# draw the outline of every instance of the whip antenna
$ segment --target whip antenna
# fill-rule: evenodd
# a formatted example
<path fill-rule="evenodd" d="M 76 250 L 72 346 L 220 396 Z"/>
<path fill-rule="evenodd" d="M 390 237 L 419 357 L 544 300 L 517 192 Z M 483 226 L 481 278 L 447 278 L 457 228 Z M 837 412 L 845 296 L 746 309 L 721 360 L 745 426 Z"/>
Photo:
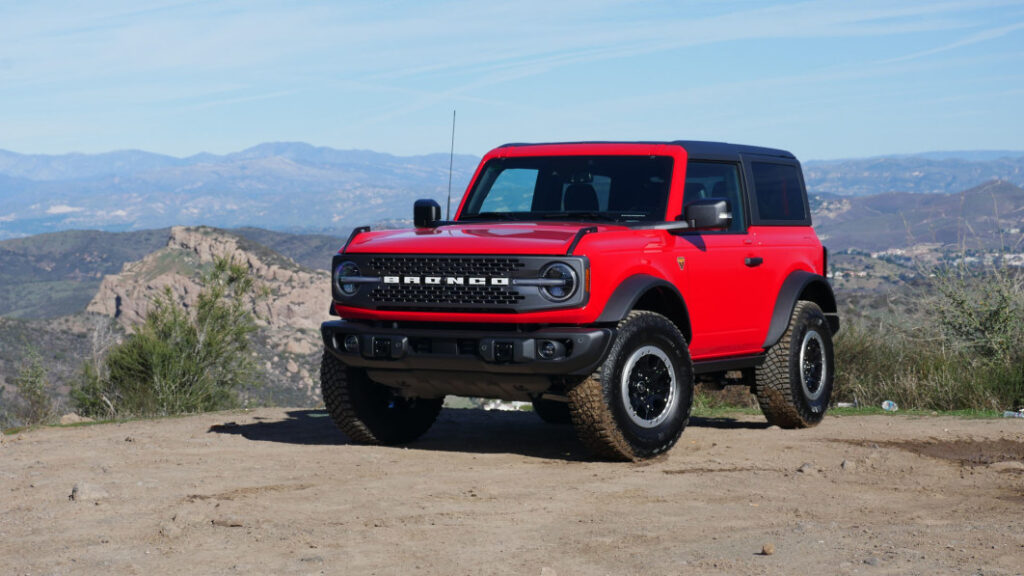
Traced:
<path fill-rule="evenodd" d="M 455 129 L 456 111 L 453 109 L 452 132 L 450 154 L 449 179 L 448 186 L 448 196 L 446 206 L 446 215 L 445 220 L 450 221 L 450 209 L 451 197 L 452 177 L 453 163 L 454 147 Z"/>

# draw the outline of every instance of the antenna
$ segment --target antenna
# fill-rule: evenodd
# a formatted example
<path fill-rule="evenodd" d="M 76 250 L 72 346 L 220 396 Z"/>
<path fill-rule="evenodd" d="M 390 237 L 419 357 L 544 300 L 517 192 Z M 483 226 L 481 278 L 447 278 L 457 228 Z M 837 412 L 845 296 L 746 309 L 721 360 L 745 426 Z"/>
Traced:
<path fill-rule="evenodd" d="M 445 220 L 450 221 L 450 211 L 451 195 L 452 179 L 453 161 L 454 149 L 455 129 L 456 111 L 453 109 L 452 132 L 451 141 L 449 173 L 448 192 L 448 196 L 446 206 L 446 215 Z"/>

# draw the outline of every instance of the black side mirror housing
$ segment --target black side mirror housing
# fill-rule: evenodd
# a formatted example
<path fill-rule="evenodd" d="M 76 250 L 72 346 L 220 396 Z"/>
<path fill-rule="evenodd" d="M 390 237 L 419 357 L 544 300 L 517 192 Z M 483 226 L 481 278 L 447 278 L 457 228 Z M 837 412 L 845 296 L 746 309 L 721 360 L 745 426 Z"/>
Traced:
<path fill-rule="evenodd" d="M 684 207 L 683 219 L 690 223 L 690 229 L 700 230 L 728 228 L 731 224 L 732 218 L 728 201 L 720 198 L 707 198 L 693 201 Z"/>
<path fill-rule="evenodd" d="M 441 220 L 441 207 L 434 199 L 420 199 L 415 201 L 414 206 L 414 226 L 417 228 L 434 228 L 438 226 Z"/>

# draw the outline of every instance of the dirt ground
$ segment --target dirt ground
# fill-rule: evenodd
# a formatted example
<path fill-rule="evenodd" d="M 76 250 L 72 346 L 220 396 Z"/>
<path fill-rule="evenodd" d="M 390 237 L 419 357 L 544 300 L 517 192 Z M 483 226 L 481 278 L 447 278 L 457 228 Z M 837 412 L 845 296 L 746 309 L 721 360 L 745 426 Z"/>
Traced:
<path fill-rule="evenodd" d="M 0 574 L 521 574 L 546 576 L 588 574 L 1024 574 L 1024 421 L 895 416 L 828 417 L 818 428 L 799 431 L 771 429 L 756 415 L 693 420 L 675 449 L 657 461 L 641 465 L 589 461 L 570 428 L 543 424 L 534 414 L 448 409 L 427 436 L 408 449 L 352 446 L 321 411 L 264 409 L 163 420 L 35 430 L 0 439 Z"/>

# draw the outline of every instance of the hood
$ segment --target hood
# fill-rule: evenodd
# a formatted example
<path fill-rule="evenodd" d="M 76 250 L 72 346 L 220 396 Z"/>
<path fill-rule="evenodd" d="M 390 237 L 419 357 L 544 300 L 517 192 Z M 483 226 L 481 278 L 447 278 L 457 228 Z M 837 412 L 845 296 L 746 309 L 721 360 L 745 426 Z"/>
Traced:
<path fill-rule="evenodd" d="M 525 222 L 497 223 L 456 224 L 443 226 L 434 229 L 388 230 L 360 234 L 349 244 L 347 252 L 356 253 L 454 254 L 507 254 L 544 255 L 565 254 L 578 231 L 595 224 L 581 223 L 529 223 Z M 599 230 L 624 228 L 620 226 L 598 225 Z"/>

